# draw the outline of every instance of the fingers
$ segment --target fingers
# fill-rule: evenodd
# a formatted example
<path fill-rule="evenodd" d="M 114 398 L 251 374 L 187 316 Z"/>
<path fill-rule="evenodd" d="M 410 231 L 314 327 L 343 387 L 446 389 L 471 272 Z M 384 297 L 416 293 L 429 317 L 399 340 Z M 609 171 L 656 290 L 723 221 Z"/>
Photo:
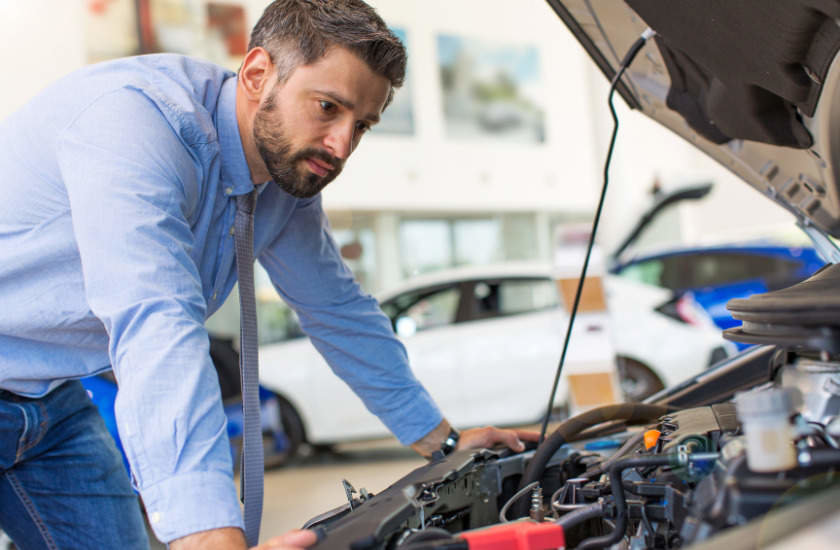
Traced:
<path fill-rule="evenodd" d="M 494 430 L 493 435 L 496 440 L 493 444 L 501 443 L 505 445 L 509 448 L 517 452 L 524 451 L 525 447 L 515 431 L 511 430 L 503 430 L 492 428 Z"/>
<path fill-rule="evenodd" d="M 273 538 L 258 546 L 251 550 L 294 550 L 308 547 L 312 545 L 317 541 L 317 537 L 314 531 L 306 530 L 294 530 L 279 536 Z"/>
<path fill-rule="evenodd" d="M 530 430 L 526 430 L 516 429 L 512 431 L 514 431 L 521 441 L 526 441 L 535 442 L 539 441 L 540 433 L 536 431 Z"/>
<path fill-rule="evenodd" d="M 516 430 L 503 430 L 493 427 L 483 427 L 463 431 L 460 436 L 458 448 L 463 449 L 487 448 L 502 444 L 517 452 L 524 450 L 524 445 L 520 439 Z"/>

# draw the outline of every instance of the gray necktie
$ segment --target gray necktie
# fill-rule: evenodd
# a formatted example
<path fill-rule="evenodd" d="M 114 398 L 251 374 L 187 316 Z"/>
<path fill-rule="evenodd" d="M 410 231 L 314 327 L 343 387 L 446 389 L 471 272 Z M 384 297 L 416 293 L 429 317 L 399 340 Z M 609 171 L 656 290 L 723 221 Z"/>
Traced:
<path fill-rule="evenodd" d="M 259 397 L 259 387 L 258 347 L 253 266 L 253 252 L 254 212 L 258 192 L 254 190 L 247 195 L 236 196 L 236 215 L 234 225 L 234 238 L 240 301 L 240 367 L 242 386 L 242 404 L 244 424 L 243 432 L 241 494 L 244 504 L 244 515 L 245 535 L 249 548 L 258 544 L 263 498 L 263 486 L 264 464 Z"/>

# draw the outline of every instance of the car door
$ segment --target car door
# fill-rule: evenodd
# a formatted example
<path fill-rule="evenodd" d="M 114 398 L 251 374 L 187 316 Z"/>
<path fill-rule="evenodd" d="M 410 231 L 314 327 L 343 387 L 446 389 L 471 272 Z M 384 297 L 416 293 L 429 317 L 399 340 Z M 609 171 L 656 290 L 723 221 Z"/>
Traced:
<path fill-rule="evenodd" d="M 451 408 L 458 406 L 460 391 L 458 384 L 458 371 L 463 361 L 463 348 L 459 345 L 458 328 L 462 308 L 463 284 L 455 282 L 407 291 L 383 303 L 381 307 L 391 320 L 396 333 L 406 348 L 412 370 L 417 378 L 422 382 L 446 415 L 450 415 Z"/>
<path fill-rule="evenodd" d="M 458 328 L 458 345 L 461 350 L 462 360 L 458 373 L 461 401 L 447 413 L 453 422 L 460 425 L 507 424 L 534 421 L 544 409 L 553 376 L 560 354 L 565 315 L 560 307 L 555 282 L 547 277 L 511 277 L 471 281 L 465 288 L 462 301 L 464 317 Z"/>

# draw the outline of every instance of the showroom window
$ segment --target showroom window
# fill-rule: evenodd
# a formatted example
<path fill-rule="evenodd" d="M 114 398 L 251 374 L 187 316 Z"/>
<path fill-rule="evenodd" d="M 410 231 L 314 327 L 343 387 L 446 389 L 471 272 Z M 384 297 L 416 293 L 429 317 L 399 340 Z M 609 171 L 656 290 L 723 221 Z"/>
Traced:
<path fill-rule="evenodd" d="M 404 276 L 408 277 L 447 268 L 454 265 L 453 250 L 453 239 L 449 220 L 441 219 L 410 219 L 400 222 L 399 235 L 401 258 Z"/>
<path fill-rule="evenodd" d="M 531 213 L 515 213 L 480 217 L 420 218 L 402 217 L 399 226 L 399 239 L 400 259 L 403 276 L 408 277 L 454 267 L 472 265 L 483 265 L 508 261 L 535 260 L 541 256 L 537 242 L 535 214 Z"/>

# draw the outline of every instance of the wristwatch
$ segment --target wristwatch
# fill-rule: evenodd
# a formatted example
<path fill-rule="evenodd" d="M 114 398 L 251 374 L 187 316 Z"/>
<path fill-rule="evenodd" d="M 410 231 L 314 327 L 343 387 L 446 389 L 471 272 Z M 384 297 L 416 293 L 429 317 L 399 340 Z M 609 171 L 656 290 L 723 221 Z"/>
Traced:
<path fill-rule="evenodd" d="M 456 448 L 460 435 L 458 431 L 450 427 L 450 431 L 446 438 L 442 443 L 440 448 L 432 453 L 428 458 L 428 460 L 433 461 L 441 460 L 447 455 L 451 454 Z"/>
<path fill-rule="evenodd" d="M 460 435 L 458 431 L 451 427 L 448 435 L 441 445 L 440 450 L 444 456 L 451 454 L 455 449 L 459 440 Z"/>

